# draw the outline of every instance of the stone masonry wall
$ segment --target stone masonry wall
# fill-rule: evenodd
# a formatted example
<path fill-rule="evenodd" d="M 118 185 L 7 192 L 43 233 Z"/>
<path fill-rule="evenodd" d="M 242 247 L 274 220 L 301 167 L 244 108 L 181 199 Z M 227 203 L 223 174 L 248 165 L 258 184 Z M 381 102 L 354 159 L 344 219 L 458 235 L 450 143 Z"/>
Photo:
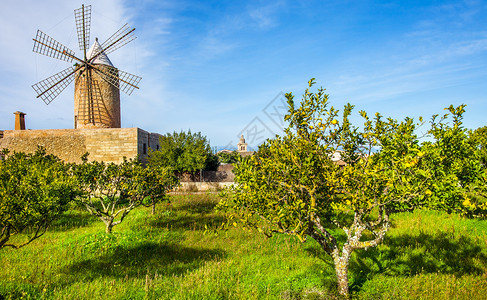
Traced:
<path fill-rule="evenodd" d="M 0 141 L 0 149 L 7 148 L 11 151 L 26 152 L 34 152 L 38 145 L 43 146 L 49 154 L 53 154 L 68 162 L 81 162 L 81 157 L 84 153 L 89 152 L 89 160 L 93 160 L 119 163 L 123 161 L 123 156 L 128 159 L 135 158 L 139 155 L 143 159 L 146 157 L 143 152 L 145 143 L 147 152 L 149 147 L 156 149 L 159 145 L 158 134 L 150 133 L 138 128 L 100 128 L 98 129 L 62 129 L 40 130 L 4 130 L 4 136 Z"/>
<path fill-rule="evenodd" d="M 137 136 L 138 134 L 138 141 L 137 146 L 139 158 L 145 163 L 150 150 L 159 150 L 159 137 L 162 135 L 155 133 L 150 133 L 141 129 L 138 129 Z"/>

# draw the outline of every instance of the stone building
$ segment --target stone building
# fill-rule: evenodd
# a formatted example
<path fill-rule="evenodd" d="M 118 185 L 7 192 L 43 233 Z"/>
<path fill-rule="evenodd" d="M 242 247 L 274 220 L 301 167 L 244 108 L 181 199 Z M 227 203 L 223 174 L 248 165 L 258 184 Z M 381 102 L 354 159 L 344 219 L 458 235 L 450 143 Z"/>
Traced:
<path fill-rule="evenodd" d="M 243 135 L 241 135 L 239 142 L 237 145 L 237 151 L 240 152 L 247 152 L 247 148 L 248 144 L 245 141 L 245 139 Z"/>
<path fill-rule="evenodd" d="M 48 154 L 53 154 L 67 162 L 81 162 L 81 156 L 88 152 L 89 154 L 88 159 L 93 160 L 118 163 L 122 162 L 124 158 L 131 159 L 138 157 L 144 161 L 147 157 L 149 149 L 158 150 L 160 146 L 159 141 L 160 134 L 148 132 L 139 128 L 112 128 L 58 129 L 36 130 L 25 130 L 25 123 L 24 128 L 16 130 L 4 130 L 2 135 L 0 135 L 0 149 L 6 148 L 11 151 L 24 152 L 30 153 L 35 151 L 38 146 L 43 146 Z M 22 120 L 25 122 L 24 118 L 17 117 L 20 115 L 16 113 L 16 120 L 15 128 L 20 128 L 22 124 L 17 124 Z"/>
<path fill-rule="evenodd" d="M 239 142 L 237 145 L 237 152 L 243 157 L 252 155 L 255 152 L 253 151 L 248 151 L 248 144 L 247 144 L 243 135 L 241 135 Z"/>

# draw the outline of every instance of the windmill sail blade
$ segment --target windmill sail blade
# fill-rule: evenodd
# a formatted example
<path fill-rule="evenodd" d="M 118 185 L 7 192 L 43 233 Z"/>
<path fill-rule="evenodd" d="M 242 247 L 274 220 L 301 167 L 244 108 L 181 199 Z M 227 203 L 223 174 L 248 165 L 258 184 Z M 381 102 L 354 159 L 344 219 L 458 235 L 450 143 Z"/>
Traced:
<path fill-rule="evenodd" d="M 81 67 L 75 68 L 77 67 L 72 66 L 37 83 L 32 86 L 38 95 L 37 98 L 41 98 L 46 104 L 50 104 L 74 79 L 74 73 Z"/>
<path fill-rule="evenodd" d="M 97 52 L 91 57 L 90 56 L 90 61 L 92 61 L 99 55 L 104 51 L 106 55 L 114 51 L 132 41 L 137 38 L 134 33 L 135 28 L 130 28 L 129 24 L 126 24 L 116 32 L 101 45 L 101 49 Z"/>
<path fill-rule="evenodd" d="M 106 71 L 98 69 L 94 65 L 94 70 L 99 74 L 100 74 L 103 79 L 128 95 L 132 95 L 131 94 L 135 88 L 139 89 L 138 84 L 142 78 L 138 76 L 119 70 L 115 68 L 111 68 L 110 71 Z"/>
<path fill-rule="evenodd" d="M 68 62 L 72 62 L 74 56 L 74 52 L 65 46 L 55 40 L 46 34 L 39 30 L 38 29 L 36 37 L 34 40 L 34 44 L 33 51 L 34 52 L 54 58 Z"/>
<path fill-rule="evenodd" d="M 85 60 L 86 58 L 86 51 L 89 44 L 90 38 L 91 16 L 91 5 L 86 6 L 82 5 L 82 7 L 78 9 L 74 10 L 77 33 L 80 50 L 84 52 Z"/>

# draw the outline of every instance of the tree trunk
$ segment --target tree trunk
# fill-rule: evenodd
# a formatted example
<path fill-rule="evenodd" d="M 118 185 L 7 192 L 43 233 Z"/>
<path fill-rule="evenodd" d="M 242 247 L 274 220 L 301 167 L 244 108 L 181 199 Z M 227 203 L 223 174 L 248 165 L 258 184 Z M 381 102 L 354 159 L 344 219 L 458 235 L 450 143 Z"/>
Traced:
<path fill-rule="evenodd" d="M 339 294 L 347 298 L 349 297 L 349 290 L 348 283 L 349 285 L 348 274 L 348 260 L 347 262 L 343 262 L 335 263 L 335 269 L 337 277 L 337 281 L 338 289 Z"/>
<path fill-rule="evenodd" d="M 156 205 L 154 199 L 152 202 L 152 215 L 155 215 L 155 207 Z"/>
<path fill-rule="evenodd" d="M 113 224 L 113 220 L 108 220 L 110 221 L 105 222 L 106 226 L 106 232 L 107 234 L 111 234 L 112 232 Z"/>
<path fill-rule="evenodd" d="M 0 249 L 3 248 L 4 244 L 6 244 L 8 241 L 10 237 L 10 227 L 11 226 L 7 225 L 2 229 L 0 241 Z"/>
<path fill-rule="evenodd" d="M 344 245 L 341 257 L 336 251 L 333 256 L 337 278 L 337 282 L 338 290 L 339 294 L 343 296 L 348 299 L 349 297 L 349 283 L 348 276 L 349 262 L 351 255 L 352 250 L 348 245 Z"/>

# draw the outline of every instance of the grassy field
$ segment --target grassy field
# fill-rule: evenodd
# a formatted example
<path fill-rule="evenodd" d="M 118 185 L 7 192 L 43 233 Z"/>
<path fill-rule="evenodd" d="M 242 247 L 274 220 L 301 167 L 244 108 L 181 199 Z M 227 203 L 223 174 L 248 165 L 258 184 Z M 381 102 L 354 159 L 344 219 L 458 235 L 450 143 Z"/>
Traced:
<path fill-rule="evenodd" d="M 81 210 L 70 210 L 41 238 L 20 250 L 6 249 L 0 250 L 0 299 L 255 299 L 319 299 L 336 298 L 336 281 L 331 261 L 312 239 L 302 244 L 292 237 L 276 236 L 270 239 L 256 232 L 248 232 L 235 228 L 228 231 L 215 233 L 214 229 L 224 220 L 222 215 L 213 211 L 218 199 L 215 195 L 174 195 L 170 204 L 158 204 L 156 215 L 152 216 L 149 208 L 140 208 L 132 212 L 121 225 L 115 227 L 112 235 L 104 234 L 104 224 Z M 394 225 L 383 244 L 377 248 L 357 252 L 353 255 L 350 271 L 351 290 L 355 299 L 485 299 L 487 294 L 487 221 L 464 219 L 458 216 L 428 211 L 397 214 L 392 221 Z"/>

